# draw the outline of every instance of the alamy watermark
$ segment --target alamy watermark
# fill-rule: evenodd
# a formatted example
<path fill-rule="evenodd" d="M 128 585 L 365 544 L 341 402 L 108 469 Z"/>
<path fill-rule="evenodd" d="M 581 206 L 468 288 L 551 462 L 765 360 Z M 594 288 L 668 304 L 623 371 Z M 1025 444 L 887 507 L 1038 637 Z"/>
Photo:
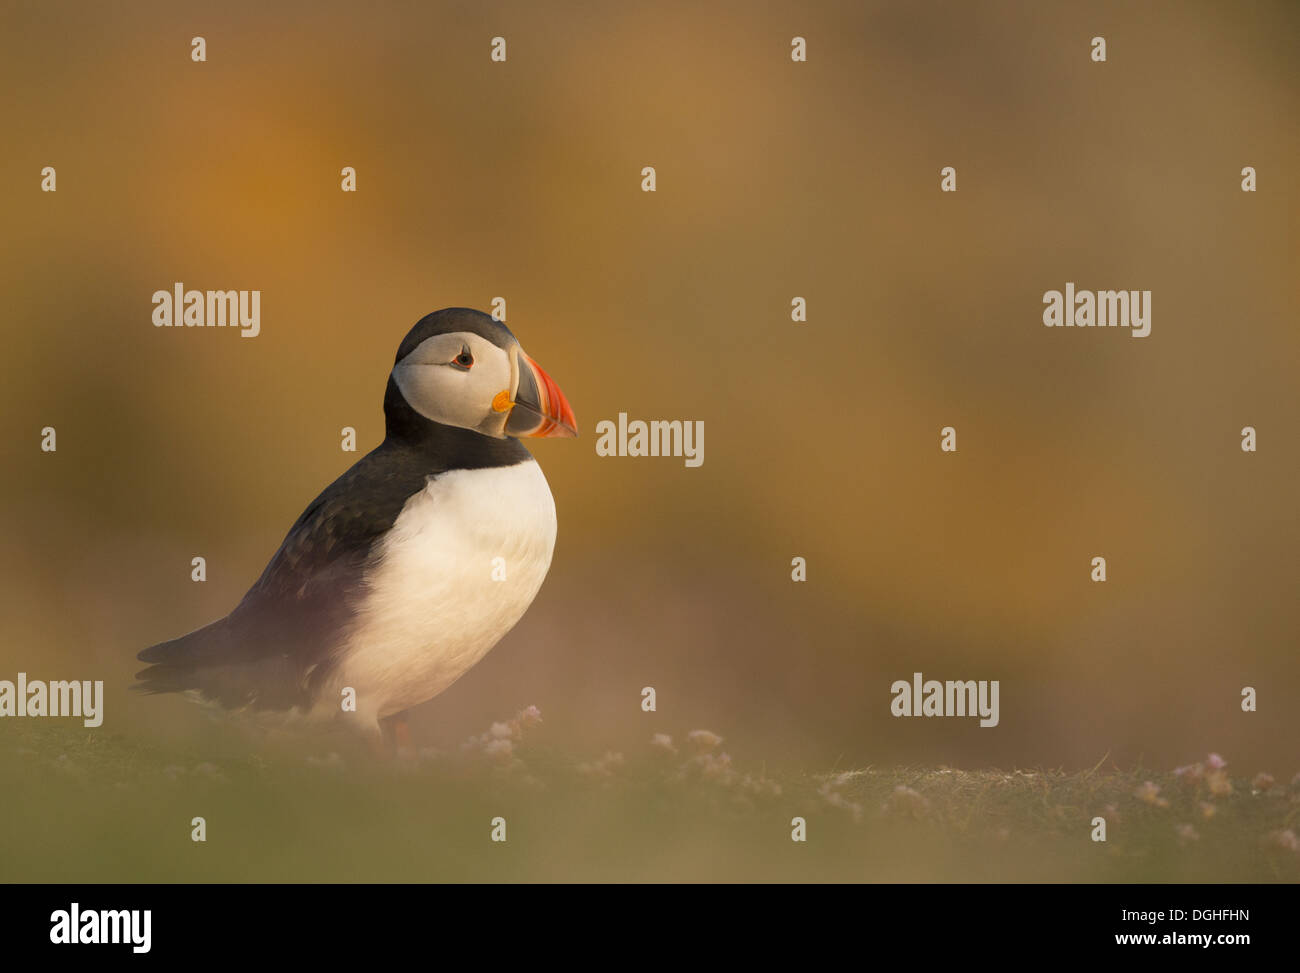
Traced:
<path fill-rule="evenodd" d="M 70 681 L 62 680 L 47 682 L 40 680 L 28 680 L 26 672 L 18 672 L 16 681 L 0 680 L 0 717 L 81 717 L 86 728 L 100 727 L 103 720 L 103 680 Z"/>
<path fill-rule="evenodd" d="M 896 717 L 944 716 L 951 717 L 980 717 L 979 725 L 984 728 L 995 727 L 999 724 L 999 681 L 976 680 L 956 681 L 923 680 L 923 673 L 915 672 L 911 682 L 899 679 L 891 684 L 891 714 Z"/>
<path fill-rule="evenodd" d="M 597 439 L 595 449 L 598 456 L 655 457 L 683 457 L 687 467 L 698 468 L 704 461 L 704 422 L 700 420 L 628 420 L 627 413 L 619 412 L 617 421 L 601 420 L 596 425 Z"/>
<path fill-rule="evenodd" d="M 1102 291 L 1076 290 L 1073 282 L 1067 282 L 1064 291 L 1050 290 L 1044 293 L 1043 302 L 1046 306 L 1042 316 L 1044 325 L 1048 327 L 1129 327 L 1132 337 L 1147 337 L 1151 330 L 1151 306 L 1152 292 L 1148 290 L 1112 290 Z"/>
<path fill-rule="evenodd" d="M 238 327 L 242 337 L 256 337 L 260 332 L 260 290 L 186 290 L 182 282 L 176 282 L 171 290 L 157 290 L 152 297 L 153 309 L 152 320 L 155 327 Z"/>
<path fill-rule="evenodd" d="M 57 910 L 51 913 L 50 942 L 54 944 L 131 944 L 133 953 L 149 953 L 151 946 L 151 910 L 82 910 L 77 902 L 73 902 L 68 910 Z"/>

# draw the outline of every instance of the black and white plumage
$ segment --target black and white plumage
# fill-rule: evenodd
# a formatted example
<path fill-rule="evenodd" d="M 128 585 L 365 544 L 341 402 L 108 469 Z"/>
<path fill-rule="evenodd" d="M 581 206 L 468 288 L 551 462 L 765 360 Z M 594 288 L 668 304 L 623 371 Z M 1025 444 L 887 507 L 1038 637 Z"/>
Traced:
<path fill-rule="evenodd" d="M 479 311 L 452 307 L 423 317 L 401 342 L 384 396 L 386 439 L 324 490 L 299 517 L 255 584 L 229 615 L 182 637 L 145 649 L 138 658 L 153 665 L 139 673 L 137 688 L 147 692 L 189 692 L 225 707 L 321 716 L 338 714 L 344 686 L 356 690 L 357 722 L 367 730 L 448 688 L 518 622 L 540 588 L 549 567 L 556 535 L 555 507 L 545 476 L 517 436 L 576 436 L 574 414 L 556 384 L 524 353 L 507 327 Z"/>

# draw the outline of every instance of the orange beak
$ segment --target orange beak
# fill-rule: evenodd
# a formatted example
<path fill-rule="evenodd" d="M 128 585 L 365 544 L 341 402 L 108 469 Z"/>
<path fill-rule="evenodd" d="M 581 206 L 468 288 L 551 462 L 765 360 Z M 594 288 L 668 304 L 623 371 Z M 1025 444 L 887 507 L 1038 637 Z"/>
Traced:
<path fill-rule="evenodd" d="M 572 438 L 577 436 L 576 418 L 570 405 L 558 386 L 545 370 L 520 350 L 518 354 L 519 362 L 519 381 L 511 410 L 505 426 L 505 433 L 510 436 L 540 438 Z"/>

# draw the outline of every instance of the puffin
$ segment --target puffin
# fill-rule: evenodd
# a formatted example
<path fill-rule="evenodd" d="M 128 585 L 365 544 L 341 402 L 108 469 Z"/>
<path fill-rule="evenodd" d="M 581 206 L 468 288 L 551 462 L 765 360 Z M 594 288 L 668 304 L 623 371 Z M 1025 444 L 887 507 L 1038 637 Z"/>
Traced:
<path fill-rule="evenodd" d="M 536 597 L 551 564 L 557 529 L 555 505 L 547 480 L 521 439 L 576 437 L 574 411 L 556 383 L 523 349 L 505 324 L 476 309 L 442 309 L 422 317 L 400 342 L 384 394 L 385 439 L 321 492 L 297 518 L 260 576 L 230 614 L 190 633 L 143 650 L 137 657 L 150 665 L 137 674 L 134 689 L 149 694 L 178 692 L 228 710 L 318 719 L 347 717 L 361 730 L 400 748 L 410 744 L 408 710 L 442 693 L 484 656 L 516 624 Z"/>

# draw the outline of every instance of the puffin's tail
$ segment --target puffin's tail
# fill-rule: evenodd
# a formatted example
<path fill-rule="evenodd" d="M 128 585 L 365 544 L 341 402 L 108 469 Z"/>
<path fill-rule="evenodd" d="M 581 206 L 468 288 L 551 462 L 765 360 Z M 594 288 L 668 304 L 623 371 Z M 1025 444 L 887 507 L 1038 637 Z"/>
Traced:
<path fill-rule="evenodd" d="M 232 709 L 246 707 L 280 710 L 305 705 L 304 687 L 282 652 L 255 656 L 233 635 L 228 616 L 178 638 L 157 644 L 140 652 L 137 658 L 152 665 L 137 673 L 133 690 L 147 694 L 194 692 L 204 699 Z"/>
<path fill-rule="evenodd" d="M 130 688 L 148 694 L 201 690 L 203 686 L 202 670 L 220 657 L 222 648 L 226 643 L 226 619 L 222 618 L 186 635 L 151 646 L 138 653 L 137 659 L 152 665 L 136 674 L 137 682 Z"/>

